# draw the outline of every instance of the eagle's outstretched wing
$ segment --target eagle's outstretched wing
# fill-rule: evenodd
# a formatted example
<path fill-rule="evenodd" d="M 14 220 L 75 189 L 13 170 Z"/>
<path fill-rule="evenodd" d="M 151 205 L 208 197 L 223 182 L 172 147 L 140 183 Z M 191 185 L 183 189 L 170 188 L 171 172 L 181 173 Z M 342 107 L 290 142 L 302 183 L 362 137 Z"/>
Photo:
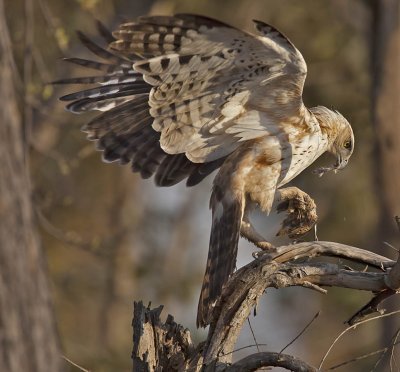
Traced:
<path fill-rule="evenodd" d="M 181 14 L 173 17 L 163 16 L 152 16 L 140 17 L 137 21 L 123 24 L 112 35 L 99 23 L 100 32 L 111 45 L 107 51 L 79 33 L 80 38 L 87 48 L 107 62 L 100 62 L 74 58 L 66 59 L 70 62 L 100 71 L 102 75 L 61 80 L 57 83 L 96 84 L 100 86 L 64 96 L 61 100 L 70 101 L 66 109 L 76 113 L 99 110 L 104 112 L 83 127 L 89 138 L 98 141 L 98 148 L 104 151 L 104 160 L 131 163 L 133 171 L 139 171 L 144 179 L 155 174 L 156 184 L 163 186 L 172 185 L 188 177 L 187 185 L 195 185 L 222 164 L 225 158 L 246 140 L 270 134 L 275 135 L 280 133 L 279 123 L 288 119 L 302 117 L 303 106 L 301 97 L 306 71 L 306 65 L 300 53 L 287 38 L 272 27 L 257 21 L 256 26 L 261 35 L 251 35 L 218 21 L 200 16 Z"/>
<path fill-rule="evenodd" d="M 151 114 L 154 119 L 153 128 L 162 134 L 160 140 L 162 149 L 169 154 L 185 153 L 190 160 L 196 163 L 212 161 L 228 155 L 244 141 L 280 131 L 276 124 L 284 118 L 298 117 L 303 106 L 301 98 L 306 71 L 306 65 L 300 53 L 287 38 L 272 27 L 256 20 L 256 26 L 261 36 L 252 35 L 210 18 L 185 14 L 181 14 L 173 17 L 153 16 L 139 18 L 137 22 L 123 24 L 113 35 L 118 39 L 110 47 L 127 55 L 134 53 L 143 56 L 144 60 L 135 62 L 133 66 L 135 71 L 143 74 L 143 79 L 152 86 L 149 101 Z"/>

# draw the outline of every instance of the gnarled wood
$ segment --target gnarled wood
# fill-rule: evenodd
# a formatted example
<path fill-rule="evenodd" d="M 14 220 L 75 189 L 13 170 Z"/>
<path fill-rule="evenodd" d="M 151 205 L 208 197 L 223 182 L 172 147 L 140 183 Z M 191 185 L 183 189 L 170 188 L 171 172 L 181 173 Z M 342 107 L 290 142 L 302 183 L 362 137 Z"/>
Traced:
<path fill-rule="evenodd" d="M 267 352 L 261 352 L 249 356 L 242 359 L 226 369 L 226 372 L 233 372 L 254 371 L 260 368 L 265 367 L 271 366 L 284 368 L 288 370 L 302 372 L 316 372 L 319 370 L 314 367 L 309 365 L 303 361 L 298 358 L 286 354 Z"/>
<path fill-rule="evenodd" d="M 132 323 L 133 331 L 133 349 L 132 353 L 133 367 L 134 372 L 159 370 L 158 367 L 162 366 L 164 371 L 181 371 L 185 369 L 189 359 L 191 358 L 194 348 L 191 339 L 189 331 L 176 323 L 170 314 L 165 323 L 161 323 L 160 316 L 163 306 L 151 310 L 148 306 L 146 309 L 142 302 L 134 302 L 134 315 Z"/>
<path fill-rule="evenodd" d="M 334 286 L 379 293 L 351 319 L 358 321 L 368 314 L 378 310 L 378 306 L 383 300 L 397 292 L 388 286 L 388 277 L 397 274 L 400 263 L 366 250 L 331 242 L 308 242 L 280 247 L 274 252 L 261 252 L 256 259 L 236 272 L 224 288 L 223 293 L 214 310 L 207 340 L 196 348 L 188 341 L 183 342 L 183 347 L 177 347 L 181 342 L 176 337 L 172 339 L 175 346 L 171 347 L 171 341 L 163 348 L 165 329 L 170 329 L 169 321 L 164 325 L 159 322 L 160 308 L 153 310 L 141 308 L 139 312 L 135 310 L 134 329 L 143 329 L 142 333 L 136 330 L 134 338 L 134 350 L 139 350 L 142 345 L 162 344 L 140 349 L 149 350 L 147 354 L 142 352 L 141 360 L 145 354 L 157 362 L 152 367 L 160 366 L 172 368 L 171 361 L 178 360 L 179 370 L 194 371 L 219 371 L 254 370 L 263 366 L 280 366 L 295 371 L 316 371 L 317 369 L 291 356 L 269 352 L 255 354 L 231 365 L 234 347 L 242 327 L 248 316 L 268 287 L 281 288 L 292 286 L 301 286 L 314 289 L 326 293 L 320 286 Z M 342 258 L 375 267 L 382 271 L 376 272 L 352 271 L 335 263 L 309 262 L 310 257 L 326 256 Z M 183 329 L 174 322 L 174 328 L 180 335 Z M 189 331 L 184 330 L 185 340 L 190 340 Z M 145 331 L 150 322 L 151 331 Z M 151 316 L 152 312 L 156 312 L 157 316 Z M 174 356 L 175 349 L 179 356 Z M 161 336 L 154 337 L 160 332 Z M 157 352 L 151 351 L 157 348 Z"/>

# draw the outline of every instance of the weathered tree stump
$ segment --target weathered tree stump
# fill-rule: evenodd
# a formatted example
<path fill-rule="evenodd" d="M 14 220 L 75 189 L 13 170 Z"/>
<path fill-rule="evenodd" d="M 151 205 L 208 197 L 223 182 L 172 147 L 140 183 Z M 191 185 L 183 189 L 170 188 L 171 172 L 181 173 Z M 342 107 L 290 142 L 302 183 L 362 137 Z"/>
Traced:
<path fill-rule="evenodd" d="M 373 312 L 380 311 L 379 306 L 382 301 L 396 293 L 400 275 L 400 260 L 397 262 L 369 251 L 333 242 L 308 242 L 280 247 L 275 252 L 269 253 L 260 252 L 253 261 L 234 273 L 224 288 L 222 295 L 214 308 L 207 338 L 205 341 L 196 346 L 192 343 L 189 330 L 176 323 L 170 314 L 164 324 L 160 319 L 162 306 L 155 309 L 146 308 L 141 302 L 134 304 L 133 331 L 133 350 L 132 355 L 134 371 L 252 371 L 262 367 L 277 366 L 293 371 L 318 371 L 318 369 L 293 356 L 274 352 L 261 352 L 253 354 L 232 364 L 232 358 L 234 347 L 244 323 L 268 287 L 281 288 L 292 286 L 301 286 L 326 293 L 322 286 L 329 287 L 334 286 L 369 291 L 375 294 L 371 301 L 356 313 L 347 323 L 354 324 Z M 364 264 L 376 271 L 354 271 L 340 264 L 320 262 L 311 259 L 320 256 L 330 256 Z"/>

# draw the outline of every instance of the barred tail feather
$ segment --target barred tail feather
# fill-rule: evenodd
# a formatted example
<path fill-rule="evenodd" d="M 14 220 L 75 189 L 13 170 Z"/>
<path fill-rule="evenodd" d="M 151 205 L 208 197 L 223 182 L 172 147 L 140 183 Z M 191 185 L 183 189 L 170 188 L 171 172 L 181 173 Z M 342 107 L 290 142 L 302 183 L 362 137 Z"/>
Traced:
<path fill-rule="evenodd" d="M 243 213 L 243 201 L 235 198 L 231 199 L 224 196 L 222 190 L 216 185 L 214 185 L 210 203 L 212 208 L 212 226 L 207 264 L 198 306 L 197 323 L 197 327 L 205 327 L 212 322 L 213 309 L 222 292 L 224 286 L 235 269 L 240 231 L 240 229 Z"/>

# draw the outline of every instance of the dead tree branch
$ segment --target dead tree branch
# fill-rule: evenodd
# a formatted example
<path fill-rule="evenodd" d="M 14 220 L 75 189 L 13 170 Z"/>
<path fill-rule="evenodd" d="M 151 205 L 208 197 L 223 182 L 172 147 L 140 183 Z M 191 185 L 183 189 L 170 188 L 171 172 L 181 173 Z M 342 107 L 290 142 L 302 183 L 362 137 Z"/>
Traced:
<path fill-rule="evenodd" d="M 309 365 L 303 361 L 295 357 L 289 355 L 277 353 L 267 352 L 261 352 L 249 356 L 244 358 L 230 366 L 224 371 L 229 372 L 256 371 L 257 369 L 270 366 L 277 367 L 281 367 L 292 371 L 305 372 L 317 372 L 318 369 Z"/>
<path fill-rule="evenodd" d="M 369 251 L 333 242 L 309 242 L 280 247 L 274 252 L 259 252 L 255 260 L 240 269 L 231 277 L 214 309 L 207 340 L 195 348 L 191 341 L 189 331 L 178 325 L 169 317 L 164 325 L 159 320 L 161 307 L 154 310 L 146 309 L 141 305 L 135 305 L 134 326 L 134 349 L 133 354 L 134 370 L 152 370 L 161 365 L 169 370 L 190 371 L 233 371 L 240 370 L 249 371 L 268 366 L 279 366 L 294 371 L 317 371 L 317 369 L 292 356 L 270 352 L 257 353 L 232 364 L 232 356 L 237 339 L 244 323 L 268 287 L 283 288 L 291 286 L 301 286 L 317 290 L 322 293 L 328 292 L 321 287 L 340 287 L 373 292 L 377 294 L 373 299 L 352 317 L 353 323 L 378 310 L 378 305 L 385 299 L 397 292 L 400 261 L 394 261 Z M 374 271 L 352 271 L 340 263 L 317 262 L 314 258 L 323 256 L 341 258 L 362 264 L 374 269 Z"/>

